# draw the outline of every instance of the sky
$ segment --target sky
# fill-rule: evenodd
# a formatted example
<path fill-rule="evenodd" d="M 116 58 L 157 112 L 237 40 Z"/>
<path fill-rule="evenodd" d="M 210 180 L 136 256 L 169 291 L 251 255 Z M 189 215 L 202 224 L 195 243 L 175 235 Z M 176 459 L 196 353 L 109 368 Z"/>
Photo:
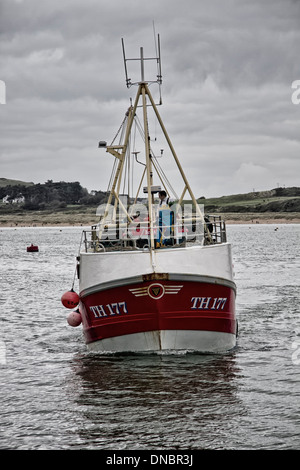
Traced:
<path fill-rule="evenodd" d="M 0 177 L 43 183 L 50 179 L 54 181 L 78 181 L 89 190 L 106 190 L 113 163 L 113 157 L 97 146 L 100 139 L 111 143 L 137 90 L 136 86 L 126 87 L 121 41 L 123 37 L 127 58 L 138 57 L 142 46 L 146 57 L 155 57 L 154 35 L 160 34 L 162 63 L 162 105 L 158 108 L 170 138 L 196 197 L 212 197 L 300 185 L 300 105 L 292 101 L 293 83 L 300 80 L 300 0 L 125 0 L 0 0 L 0 79 L 6 88 L 6 100 L 0 104 Z M 165 148 L 161 161 L 179 195 L 182 183 L 170 162 L 170 152 Z M 154 145 L 160 132 L 154 119 L 149 118 L 149 132 Z M 128 64 L 131 79 L 138 82 L 141 77 L 134 61 Z M 156 84 L 149 89 L 158 100 L 158 88 Z M 147 68 L 149 76 L 153 69 Z"/>

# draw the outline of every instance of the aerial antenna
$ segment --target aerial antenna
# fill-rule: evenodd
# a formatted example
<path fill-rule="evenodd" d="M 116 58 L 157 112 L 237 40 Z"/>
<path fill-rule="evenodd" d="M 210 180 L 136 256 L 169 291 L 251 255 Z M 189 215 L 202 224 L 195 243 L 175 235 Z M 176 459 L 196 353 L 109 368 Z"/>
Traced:
<path fill-rule="evenodd" d="M 155 23 L 153 19 L 153 31 L 154 39 L 155 47 L 156 55 L 158 58 L 157 46 L 156 42 L 156 38 Z"/>
<path fill-rule="evenodd" d="M 162 79 L 161 62 L 160 42 L 160 37 L 158 33 L 158 75 L 157 75 L 159 87 L 160 99 L 160 106 L 162 103 L 161 89 Z"/>
<path fill-rule="evenodd" d="M 122 37 L 121 41 L 122 39 L 122 43 L 123 57 L 125 70 L 126 80 L 126 84 L 128 89 L 132 84 L 131 85 L 131 80 L 132 79 L 128 78 L 127 67 L 126 61 L 127 62 L 125 54 L 125 50 L 124 41 Z"/>
<path fill-rule="evenodd" d="M 161 87 L 162 80 L 161 65 L 160 43 L 160 38 L 159 33 L 157 37 L 157 42 L 156 43 L 156 38 L 155 23 L 153 19 L 153 31 L 155 47 L 156 54 L 157 60 L 157 79 L 159 86 L 159 90 L 160 100 L 159 104 L 161 105 L 162 104 Z"/>
<path fill-rule="evenodd" d="M 158 41 L 156 43 L 156 39 L 155 24 L 153 19 L 153 29 L 155 48 L 157 60 L 157 80 L 160 85 L 162 81 L 161 69 L 161 65 L 160 46 L 160 38 L 158 33 L 157 39 L 158 37 Z"/>
<path fill-rule="evenodd" d="M 161 57 L 160 42 L 160 37 L 158 33 L 158 57 L 157 55 L 158 72 L 157 79 L 158 77 L 158 82 L 161 86 L 162 80 L 161 61 Z"/>
<path fill-rule="evenodd" d="M 140 47 L 140 57 L 136 58 L 126 58 L 124 39 L 121 39 L 122 43 L 122 47 L 124 64 L 126 81 L 126 85 L 129 89 L 133 85 L 137 85 L 144 82 L 151 83 L 158 83 L 160 86 L 162 82 L 161 65 L 160 40 L 159 33 L 158 35 L 157 44 L 155 40 L 156 57 L 145 57 L 143 47 Z M 141 67 L 141 80 L 133 83 L 130 77 L 129 78 L 127 64 L 130 61 L 140 61 Z M 156 80 L 145 80 L 145 76 L 144 63 L 146 61 L 156 61 L 157 65 L 157 73 Z"/>

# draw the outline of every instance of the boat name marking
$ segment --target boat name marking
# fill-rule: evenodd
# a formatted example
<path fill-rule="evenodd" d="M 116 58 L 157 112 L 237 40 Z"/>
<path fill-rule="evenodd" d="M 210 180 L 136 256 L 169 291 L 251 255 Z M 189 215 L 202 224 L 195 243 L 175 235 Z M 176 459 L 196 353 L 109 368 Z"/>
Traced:
<path fill-rule="evenodd" d="M 90 311 L 94 314 L 95 318 L 97 318 L 105 316 L 110 316 L 124 314 L 128 313 L 127 306 L 125 301 L 121 301 L 123 302 L 114 303 L 103 305 L 91 306 L 89 307 Z"/>
<path fill-rule="evenodd" d="M 228 299 L 219 297 L 214 298 L 210 297 L 192 297 L 191 300 L 192 304 L 191 309 L 198 310 L 206 309 L 215 310 L 223 310 L 226 303 Z"/>

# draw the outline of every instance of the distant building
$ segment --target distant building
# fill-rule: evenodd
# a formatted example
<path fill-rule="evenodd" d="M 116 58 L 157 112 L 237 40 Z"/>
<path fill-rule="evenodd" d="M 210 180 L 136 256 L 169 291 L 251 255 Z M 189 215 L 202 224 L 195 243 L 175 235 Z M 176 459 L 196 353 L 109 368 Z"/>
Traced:
<path fill-rule="evenodd" d="M 11 200 L 9 194 L 2 199 L 2 202 L 5 204 L 17 204 L 24 203 L 25 201 L 25 197 L 23 195 L 19 195 L 19 196 Z"/>

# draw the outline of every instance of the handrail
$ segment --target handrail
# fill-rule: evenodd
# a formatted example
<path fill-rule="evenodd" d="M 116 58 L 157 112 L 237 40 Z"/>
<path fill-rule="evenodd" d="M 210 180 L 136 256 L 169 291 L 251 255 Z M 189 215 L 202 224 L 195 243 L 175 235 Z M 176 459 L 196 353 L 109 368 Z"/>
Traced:
<path fill-rule="evenodd" d="M 135 220 L 129 225 L 126 223 L 111 223 L 102 225 L 100 233 L 98 225 L 91 226 L 91 230 L 84 230 L 81 245 L 84 252 L 91 253 L 121 250 L 143 250 L 145 246 L 150 246 L 150 235 L 149 222 Z M 183 219 L 175 224 L 169 225 L 161 225 L 157 224 L 153 226 L 153 232 L 155 243 L 155 248 L 169 248 L 194 244 L 218 244 L 227 242 L 225 222 L 217 215 L 210 215 L 209 218 L 205 217 L 207 230 L 204 232 L 203 225 L 199 227 L 196 218 L 189 218 Z M 210 237 L 206 237 L 206 232 L 209 232 Z"/>

